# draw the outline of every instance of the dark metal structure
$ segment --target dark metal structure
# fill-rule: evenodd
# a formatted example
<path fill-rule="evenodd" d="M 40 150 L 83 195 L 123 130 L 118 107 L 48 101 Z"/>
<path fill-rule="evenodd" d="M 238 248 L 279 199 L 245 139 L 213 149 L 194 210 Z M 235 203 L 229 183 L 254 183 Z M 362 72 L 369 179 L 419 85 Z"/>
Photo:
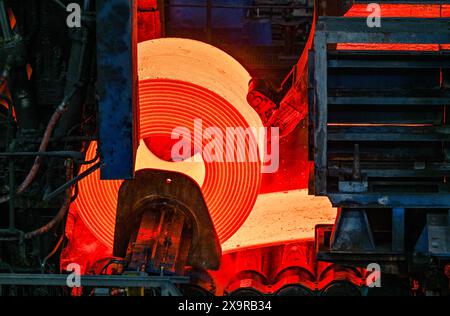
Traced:
<path fill-rule="evenodd" d="M 114 248 L 114 256 L 119 257 L 126 257 L 128 262 L 127 266 L 132 270 L 141 270 L 151 273 L 159 273 L 161 269 L 170 274 L 183 274 L 185 266 L 208 269 L 217 270 L 220 265 L 221 247 L 205 202 L 200 189 L 193 180 L 182 174 L 159 170 L 146 169 L 137 171 L 135 179 L 125 181 L 121 186 L 117 208 Z"/>
<path fill-rule="evenodd" d="M 120 1 L 96 1 L 97 61 L 98 77 L 97 91 L 99 100 L 98 106 L 99 116 L 99 148 L 102 159 L 101 175 L 102 179 L 133 179 L 135 156 L 138 143 L 137 86 L 137 1 Z M 112 130 L 121 132 L 111 134 Z"/>
<path fill-rule="evenodd" d="M 242 64 L 257 78 L 268 80 L 276 86 L 280 85 L 286 74 L 298 60 L 298 52 L 303 50 L 311 30 L 314 8 L 314 0 L 297 0 L 293 1 L 283 0 L 203 0 L 199 1 L 179 0 L 166 0 L 163 13 L 163 29 L 166 36 L 191 38 L 210 43 L 228 52 Z"/>
<path fill-rule="evenodd" d="M 314 162 L 314 172 L 310 189 L 312 194 L 329 197 L 333 205 L 340 208 L 334 227 L 322 227 L 318 235 L 319 259 L 334 262 L 344 262 L 362 265 L 372 262 L 383 262 L 385 271 L 401 275 L 414 270 L 432 258 L 441 274 L 450 257 L 448 246 L 450 242 L 450 193 L 447 181 L 450 169 L 448 150 L 449 132 L 448 128 L 449 80 L 450 55 L 448 51 L 409 51 L 349 50 L 329 49 L 334 45 L 353 43 L 362 44 L 447 44 L 450 40 L 450 19 L 383 18 L 381 28 L 369 28 L 363 18 L 335 18 L 321 17 L 318 22 L 315 36 L 314 49 L 310 54 L 310 157 Z"/>
<path fill-rule="evenodd" d="M 25 7 L 21 1 L 0 1 L 0 26 L 3 34 L 0 39 L 1 99 L 0 121 L 2 125 L 0 167 L 2 171 L 0 191 L 0 250 L 2 270 L 14 268 L 26 272 L 39 270 L 39 261 L 51 253 L 53 245 L 61 238 L 60 230 L 71 198 L 67 190 L 75 184 L 73 175 L 79 165 L 84 163 L 84 154 L 81 149 L 81 142 L 93 139 L 96 132 L 92 130 L 93 100 L 92 88 L 94 83 L 92 68 L 94 57 L 93 2 L 87 0 L 75 2 L 82 10 L 80 28 L 51 28 L 55 25 L 66 25 L 66 5 L 56 1 L 30 2 Z M 57 233 L 53 235 L 45 234 L 50 231 Z"/>

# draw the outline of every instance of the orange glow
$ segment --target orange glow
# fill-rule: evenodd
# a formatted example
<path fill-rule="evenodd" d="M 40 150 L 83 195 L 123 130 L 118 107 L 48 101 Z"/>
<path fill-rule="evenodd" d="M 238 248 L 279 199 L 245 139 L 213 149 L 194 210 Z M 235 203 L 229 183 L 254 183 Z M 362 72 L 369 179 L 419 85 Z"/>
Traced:
<path fill-rule="evenodd" d="M 222 243 L 232 236 L 247 218 L 254 205 L 259 189 L 261 177 L 261 162 L 206 162 L 208 157 L 204 157 L 198 172 L 204 172 L 204 176 L 200 176 L 194 171 L 183 168 L 184 162 L 178 163 L 165 162 L 148 153 L 147 146 L 160 157 L 166 157 L 171 148 L 171 133 L 175 127 L 187 127 L 193 135 L 193 121 L 199 118 L 203 120 L 203 128 L 217 127 L 225 134 L 226 127 L 263 127 L 257 113 L 246 103 L 247 88 L 250 76 L 241 65 L 227 54 L 212 46 L 196 41 L 184 39 L 166 38 L 139 43 L 139 105 L 140 133 L 141 145 L 137 155 L 136 169 L 146 168 L 158 168 L 175 170 L 186 173 L 199 183 L 219 237 Z M 83 221 L 92 233 L 108 247 L 112 247 L 114 231 L 117 196 L 121 181 L 100 181 L 98 171 L 79 182 L 79 195 L 72 207 L 72 211 L 77 211 Z M 94 158 L 96 150 L 96 143 L 92 143 L 88 150 L 87 159 Z M 83 166 L 80 172 L 84 171 L 90 166 Z M 168 168 L 166 164 L 172 164 L 174 168 Z M 193 142 L 199 141 L 205 143 L 204 139 L 198 139 Z M 143 163 L 145 159 L 151 162 Z"/>
<path fill-rule="evenodd" d="M 381 4 L 381 17 L 406 17 L 429 18 L 450 17 L 450 5 L 424 4 Z M 388 50 L 411 51 L 438 51 L 442 49 L 449 49 L 450 45 L 426 44 L 339 44 L 337 49 L 348 50 Z M 363 4 L 354 4 L 344 16 L 349 17 L 367 17 L 369 13 L 366 11 L 367 5 Z M 440 30 L 433 30 L 438 32 Z"/>
<path fill-rule="evenodd" d="M 210 211 L 225 253 L 219 274 L 227 284 L 233 276 L 229 269 L 236 273 L 264 263 L 272 268 L 277 266 L 274 259 L 266 256 L 266 247 L 277 248 L 296 239 L 312 237 L 315 223 L 333 223 L 335 214 L 325 197 L 321 200 L 306 195 L 306 191 L 259 195 L 255 205 L 255 201 L 260 185 L 260 164 L 248 164 L 206 163 L 181 170 L 181 164 L 158 160 L 153 156 L 147 160 L 150 149 L 154 155 L 165 160 L 170 159 L 169 148 L 174 143 L 170 139 L 170 132 L 174 126 L 185 126 L 192 130 L 192 119 L 202 118 L 205 126 L 262 126 L 257 114 L 246 104 L 247 85 L 250 77 L 243 67 L 228 55 L 209 45 L 190 40 L 172 39 L 163 39 L 141 43 L 139 49 L 140 103 L 141 144 L 137 156 L 136 169 L 159 166 L 164 169 L 178 170 L 192 177 L 201 187 Z M 106 248 L 112 246 L 117 194 L 121 181 L 99 181 L 99 173 L 95 173 L 80 183 L 79 197 L 72 206 L 66 232 L 69 242 L 65 256 L 65 263 L 90 261 L 91 264 L 111 255 Z M 296 184 L 306 187 L 308 177 L 307 146 L 307 130 L 297 127 L 297 131 L 292 133 L 281 146 L 282 167 L 278 173 L 265 175 L 266 180 L 261 191 L 269 192 L 294 189 Z M 390 5 L 382 5 L 383 15 L 387 17 L 444 17 L 450 14 L 450 5 Z M 439 45 L 369 44 L 344 45 L 340 44 L 339 49 L 362 49 L 439 50 Z M 298 94 L 283 100 L 293 106 L 306 106 L 306 83 L 307 53 L 305 51 L 297 67 L 297 75 L 302 77 Z M 354 5 L 345 16 L 367 17 L 366 5 Z M 317 267 L 319 287 L 325 281 L 329 264 L 320 262 Z M 96 144 L 92 144 L 88 153 L 88 159 L 94 156 Z M 289 257 L 284 266 L 298 266 Z M 315 262 L 309 255 L 298 254 L 300 258 Z M 243 260 L 229 260 L 236 255 Z M 311 250 L 314 245 L 311 239 Z"/>
<path fill-rule="evenodd" d="M 8 17 L 10 21 L 10 25 L 11 29 L 14 29 L 17 23 L 15 16 L 12 10 L 10 9 L 8 9 Z"/>

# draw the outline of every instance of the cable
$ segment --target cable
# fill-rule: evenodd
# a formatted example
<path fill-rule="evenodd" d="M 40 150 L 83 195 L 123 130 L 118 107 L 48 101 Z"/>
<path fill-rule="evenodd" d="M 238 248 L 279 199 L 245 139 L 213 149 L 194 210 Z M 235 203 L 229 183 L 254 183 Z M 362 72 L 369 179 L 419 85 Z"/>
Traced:
<path fill-rule="evenodd" d="M 38 151 L 41 152 L 45 152 L 49 143 L 52 134 L 63 113 L 66 111 L 68 103 L 72 97 L 78 89 L 76 86 L 63 100 L 57 108 L 51 118 L 48 124 L 46 129 Z M 20 194 L 24 192 L 33 181 L 38 173 L 42 162 L 42 157 L 38 155 L 35 159 L 34 163 L 25 179 L 17 189 L 15 194 Z M 9 201 L 9 194 L 0 198 L 0 204 Z"/>
<path fill-rule="evenodd" d="M 61 117 L 66 110 L 69 102 L 78 90 L 81 82 L 74 83 L 73 89 L 65 95 L 61 103 L 57 108 L 51 118 L 46 128 L 43 138 L 39 147 L 39 152 L 44 152 L 47 148 L 52 134 Z M 41 165 L 42 161 L 42 157 L 38 156 L 35 159 L 34 163 L 25 179 L 17 189 L 16 194 L 22 194 L 34 180 L 37 175 Z M 0 198 L 0 204 L 9 201 L 10 197 L 10 194 L 7 194 Z M 81 50 L 81 57 L 83 58 L 86 48 L 86 41 L 84 41 Z M 85 0 L 84 5 L 85 10 L 89 9 L 90 0 Z M 80 62 L 80 70 L 83 64 L 83 59 Z M 61 4 L 58 0 L 55 0 L 55 2 Z M 14 190 L 11 187 L 10 190 Z M 5 72 L 7 69 L 5 67 Z"/>
<path fill-rule="evenodd" d="M 58 6 L 66 11 L 67 9 L 67 8 L 61 1 L 57 0 L 53 0 L 53 2 L 55 2 Z"/>
<path fill-rule="evenodd" d="M 107 264 L 101 269 L 100 274 L 101 275 L 108 271 L 107 269 L 111 264 L 115 263 L 116 264 L 125 265 L 127 262 L 124 260 L 123 260 L 112 258 L 113 259 L 109 260 Z"/>
<path fill-rule="evenodd" d="M 6 102 L 8 107 L 9 110 L 9 107 L 12 107 L 12 100 L 4 94 L 0 92 L 0 100 L 2 100 Z"/>
<path fill-rule="evenodd" d="M 48 260 L 49 259 L 55 254 L 61 245 L 63 241 L 65 236 L 64 231 L 61 235 L 61 236 L 53 250 L 45 257 L 41 265 L 41 269 L 44 270 L 45 268 L 45 266 Z"/>
<path fill-rule="evenodd" d="M 65 190 L 72 187 L 72 186 L 76 184 L 83 179 L 93 173 L 101 167 L 101 163 L 100 162 L 94 165 L 93 165 L 86 170 L 70 180 L 63 185 L 58 188 L 54 191 L 44 196 L 43 201 L 47 202 L 55 197 L 61 193 Z"/>
<path fill-rule="evenodd" d="M 75 201 L 78 196 L 79 189 L 78 187 L 78 183 L 74 185 L 74 193 L 71 198 L 71 203 Z"/>
<path fill-rule="evenodd" d="M 41 235 L 47 232 L 53 228 L 62 221 L 66 214 L 71 202 L 71 196 L 72 194 L 70 185 L 66 190 L 66 195 L 65 200 L 57 215 L 47 224 L 36 230 L 25 234 L 24 239 L 30 239 L 39 235 Z M 73 162 L 70 160 L 68 160 L 66 170 L 66 177 L 69 181 L 72 177 L 73 169 Z"/>
<path fill-rule="evenodd" d="M 10 67 L 7 60 L 7 64 L 4 69 L 0 74 L 0 89 L 1 89 L 4 84 L 5 84 L 9 74 Z M 9 97 L 8 97 L 0 90 L 0 98 L 8 103 L 8 106 L 12 106 L 12 102 Z M 9 57 L 8 58 L 9 60 Z"/>

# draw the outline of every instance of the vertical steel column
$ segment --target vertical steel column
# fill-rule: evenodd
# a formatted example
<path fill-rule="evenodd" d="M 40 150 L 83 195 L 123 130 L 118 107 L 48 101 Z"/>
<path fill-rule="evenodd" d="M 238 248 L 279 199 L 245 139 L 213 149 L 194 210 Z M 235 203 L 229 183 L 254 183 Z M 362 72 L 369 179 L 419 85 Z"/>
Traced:
<path fill-rule="evenodd" d="M 97 0 L 97 52 L 98 84 L 97 91 L 99 99 L 99 147 L 102 161 L 101 172 L 101 179 L 131 179 L 134 175 L 134 162 L 138 139 L 137 100 L 137 11 L 136 0 Z"/>
<path fill-rule="evenodd" d="M 327 174 L 327 124 L 328 120 L 327 97 L 327 46 L 326 33 L 321 31 L 324 27 L 324 23 L 318 22 L 317 29 L 314 41 L 314 49 L 315 59 L 314 70 L 315 92 L 315 104 L 314 108 L 315 112 L 315 131 L 314 135 L 315 159 L 315 195 L 321 196 L 327 194 L 327 186 L 326 182 Z"/>
<path fill-rule="evenodd" d="M 403 252 L 404 250 L 405 228 L 405 209 L 403 208 L 393 208 L 392 211 L 392 250 L 396 252 Z"/>

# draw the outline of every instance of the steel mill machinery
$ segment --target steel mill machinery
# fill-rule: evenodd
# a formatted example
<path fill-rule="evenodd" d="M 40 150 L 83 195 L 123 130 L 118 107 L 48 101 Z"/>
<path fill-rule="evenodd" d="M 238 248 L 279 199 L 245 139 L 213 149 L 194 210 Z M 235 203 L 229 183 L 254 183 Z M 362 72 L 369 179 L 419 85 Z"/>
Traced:
<path fill-rule="evenodd" d="M 450 269 L 449 111 L 450 99 L 450 1 L 378 1 L 374 8 L 370 1 L 198 0 L 0 0 L 0 277 L 0 296 L 102 295 L 283 296 L 449 295 Z M 206 150 L 211 144 L 207 131 L 225 136 L 231 127 L 245 150 L 218 160 L 226 152 Z M 264 145 L 250 146 L 258 137 L 255 130 L 263 131 Z"/>

